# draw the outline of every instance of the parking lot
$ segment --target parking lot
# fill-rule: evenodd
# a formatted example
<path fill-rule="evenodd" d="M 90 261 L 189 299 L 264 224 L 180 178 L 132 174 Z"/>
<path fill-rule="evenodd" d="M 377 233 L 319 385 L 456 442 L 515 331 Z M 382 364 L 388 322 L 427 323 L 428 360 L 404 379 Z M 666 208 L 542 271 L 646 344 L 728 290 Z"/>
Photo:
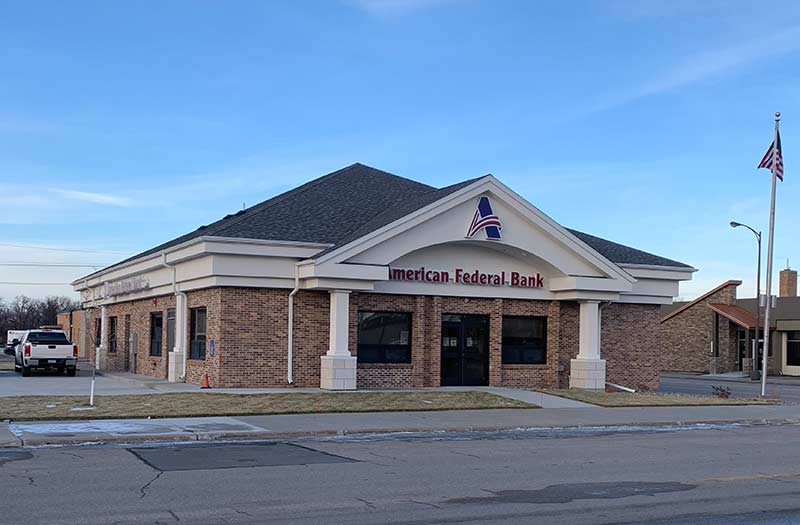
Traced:
<path fill-rule="evenodd" d="M 47 395 L 61 395 L 65 396 L 80 395 L 89 396 L 91 381 L 91 370 L 79 370 L 75 377 L 68 377 L 62 373 L 34 371 L 30 377 L 25 377 L 11 370 L 0 370 L 0 397 Z M 105 373 L 96 377 L 95 388 L 95 395 L 152 394 L 156 393 L 173 392 L 198 391 L 199 387 L 182 383 L 174 384 L 162 380 L 126 374 Z"/>

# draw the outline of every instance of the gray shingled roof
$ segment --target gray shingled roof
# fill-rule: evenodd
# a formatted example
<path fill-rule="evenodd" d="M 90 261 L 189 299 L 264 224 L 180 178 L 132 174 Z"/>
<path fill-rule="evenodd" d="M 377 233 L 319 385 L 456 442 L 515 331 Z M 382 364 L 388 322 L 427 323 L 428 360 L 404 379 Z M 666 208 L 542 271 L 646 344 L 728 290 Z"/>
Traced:
<path fill-rule="evenodd" d="M 122 261 L 112 267 L 164 250 L 200 236 L 212 236 L 247 239 L 276 240 L 332 244 L 331 250 L 355 240 L 468 185 L 478 179 L 472 179 L 440 189 L 357 163 L 319 178 L 239 212 L 226 216 L 219 220 Z M 688 267 L 687 265 L 577 231 L 569 231 L 613 262 Z"/>
<path fill-rule="evenodd" d="M 693 268 L 689 265 L 656 255 L 585 233 L 576 230 L 568 229 L 568 231 L 590 246 L 602 255 L 613 262 L 619 264 L 631 264 Z"/>

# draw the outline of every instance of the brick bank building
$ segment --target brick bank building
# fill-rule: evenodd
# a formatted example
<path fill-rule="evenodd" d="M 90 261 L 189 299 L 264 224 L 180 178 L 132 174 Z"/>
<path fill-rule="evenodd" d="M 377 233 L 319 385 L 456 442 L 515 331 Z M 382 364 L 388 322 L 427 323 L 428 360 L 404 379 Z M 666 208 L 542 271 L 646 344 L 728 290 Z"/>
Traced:
<path fill-rule="evenodd" d="M 86 354 L 106 370 L 122 370 L 199 384 L 207 374 L 212 387 L 318 386 L 335 390 L 376 387 L 415 387 L 449 385 L 499 385 L 528 388 L 549 387 L 604 388 L 606 381 L 643 389 L 657 388 L 660 308 L 678 294 L 678 282 L 692 278 L 693 267 L 577 231 L 566 229 L 490 175 L 442 188 L 436 188 L 356 163 L 73 282 L 82 299 Z"/>

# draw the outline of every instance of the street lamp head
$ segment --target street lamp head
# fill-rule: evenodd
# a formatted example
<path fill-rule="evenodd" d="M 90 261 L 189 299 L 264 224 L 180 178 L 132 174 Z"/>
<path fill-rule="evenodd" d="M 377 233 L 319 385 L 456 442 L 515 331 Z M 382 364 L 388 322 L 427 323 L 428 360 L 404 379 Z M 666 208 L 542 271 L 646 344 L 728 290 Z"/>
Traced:
<path fill-rule="evenodd" d="M 742 224 L 734 221 L 731 221 L 730 224 L 731 227 L 734 228 L 741 226 L 742 226 Z"/>

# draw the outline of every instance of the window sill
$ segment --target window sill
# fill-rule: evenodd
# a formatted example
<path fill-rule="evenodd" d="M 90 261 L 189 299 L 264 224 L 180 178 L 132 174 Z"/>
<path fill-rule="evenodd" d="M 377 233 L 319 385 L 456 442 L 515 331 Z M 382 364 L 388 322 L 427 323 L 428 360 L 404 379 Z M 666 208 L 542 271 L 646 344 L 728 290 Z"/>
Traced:
<path fill-rule="evenodd" d="M 539 369 L 545 369 L 549 368 L 549 364 L 545 363 L 543 364 L 502 364 L 502 369 L 532 369 L 530 368 Z"/>

